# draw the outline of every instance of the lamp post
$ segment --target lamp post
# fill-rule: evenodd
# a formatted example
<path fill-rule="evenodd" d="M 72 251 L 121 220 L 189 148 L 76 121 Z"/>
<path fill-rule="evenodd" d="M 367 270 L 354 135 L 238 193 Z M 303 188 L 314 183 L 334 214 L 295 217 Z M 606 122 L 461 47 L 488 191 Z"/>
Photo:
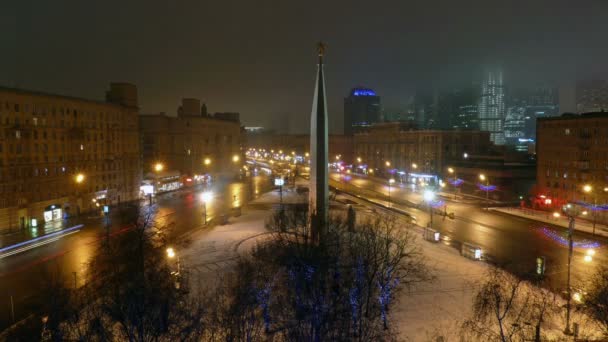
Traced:
<path fill-rule="evenodd" d="M 77 209 L 78 213 L 76 214 L 80 215 L 80 206 L 81 208 L 83 202 L 81 197 L 82 193 L 81 184 L 83 184 L 86 178 L 84 174 L 82 173 L 78 173 L 74 176 L 74 180 L 77 186 Z"/>
<path fill-rule="evenodd" d="M 391 196 L 391 186 L 395 181 L 395 179 L 394 178 L 390 178 L 388 182 L 389 189 L 388 194 L 389 203 L 389 207 L 392 207 Z"/>
<path fill-rule="evenodd" d="M 204 224 L 206 227 L 207 223 L 207 203 L 212 201 L 213 195 L 211 192 L 207 191 L 201 194 L 201 201 L 202 199 L 204 214 L 203 212 L 204 218 Z"/>
<path fill-rule="evenodd" d="M 571 288 L 570 284 L 571 280 L 571 269 L 573 249 L 573 233 L 575 222 L 574 216 L 575 218 L 574 208 L 571 204 L 567 204 L 563 209 L 564 213 L 568 216 L 569 221 L 568 230 L 568 247 L 567 280 L 567 286 L 566 293 L 567 291 L 566 317 L 566 326 L 564 332 L 567 335 L 571 335 L 572 333 L 570 329 L 570 321 L 571 299 Z"/>
<path fill-rule="evenodd" d="M 480 174 L 479 177 L 479 178 L 481 181 L 485 181 L 486 199 L 486 209 L 490 208 L 489 207 L 489 179 L 484 174 Z"/>
<path fill-rule="evenodd" d="M 157 176 L 157 179 L 155 180 L 156 184 L 153 185 L 156 186 L 157 186 L 159 182 L 158 181 L 158 174 L 164 170 L 164 164 L 157 162 L 154 166 L 154 170 Z M 148 194 L 149 204 L 150 208 L 152 205 L 152 192 Z"/>
<path fill-rule="evenodd" d="M 456 199 L 456 188 L 457 188 L 455 184 L 456 180 L 456 176 L 455 169 L 451 167 L 448 167 L 448 171 L 451 176 L 452 176 L 452 180 L 454 183 L 452 184 L 453 188 L 453 198 Z"/>
<path fill-rule="evenodd" d="M 597 198 L 596 194 L 593 191 L 593 187 L 588 184 L 583 186 L 583 191 L 586 193 L 593 193 L 593 206 L 591 209 L 592 218 L 593 226 L 592 234 L 595 235 L 596 223 L 596 216 Z M 606 193 L 608 190 L 608 188 L 605 187 L 604 190 Z"/>
<path fill-rule="evenodd" d="M 432 203 L 435 198 L 435 193 L 431 190 L 426 190 L 423 196 L 425 201 L 426 201 L 429 208 L 430 219 L 429 226 L 431 229 L 433 226 L 433 210 Z"/>

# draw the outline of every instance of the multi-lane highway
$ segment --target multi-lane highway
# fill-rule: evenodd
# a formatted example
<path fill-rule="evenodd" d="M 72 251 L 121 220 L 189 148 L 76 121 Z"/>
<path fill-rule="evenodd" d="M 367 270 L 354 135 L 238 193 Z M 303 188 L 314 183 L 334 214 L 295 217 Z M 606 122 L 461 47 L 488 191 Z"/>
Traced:
<path fill-rule="evenodd" d="M 565 288 L 568 249 L 564 241 L 567 235 L 565 228 L 485 209 L 485 200 L 453 200 L 451 194 L 437 198 L 443 203 L 434 210 L 433 228 L 441 232 L 457 247 L 463 242 L 469 242 L 482 247 L 489 260 L 518 271 L 534 271 L 536 257 L 542 256 L 546 258 L 546 272 L 551 287 L 558 289 Z M 429 211 L 422 194 L 396 182 L 390 186 L 390 204 L 389 200 L 389 185 L 385 180 L 358 175 L 347 175 L 332 172 L 330 182 L 333 187 L 366 199 L 392 206 L 414 217 L 420 226 L 427 226 L 430 219 Z M 599 238 L 586 233 L 575 232 L 574 237 L 575 245 L 580 247 L 574 247 L 572 270 L 574 277 L 574 283 L 584 281 L 585 277 L 594 271 L 595 265 L 607 262 L 608 258 L 602 248 L 608 241 L 604 238 Z M 584 247 L 595 242 L 599 243 L 600 247 L 595 249 L 596 253 L 592 262 L 585 262 L 584 257 L 588 248 Z M 442 215 L 441 212 L 454 213 L 454 219 Z"/>
<path fill-rule="evenodd" d="M 58 231 L 56 235 L 14 247 L 3 245 L 0 251 L 0 323 L 0 331 L 12 322 L 11 299 L 16 321 L 24 317 L 46 299 L 46 290 L 55 282 L 59 281 L 70 286 L 82 286 L 88 261 L 94 256 L 101 242 L 106 238 L 104 217 L 72 220 L 64 230 Z M 199 186 L 161 195 L 157 197 L 153 206 L 157 220 L 166 232 L 169 239 L 175 239 L 194 229 L 205 229 L 203 219 L 204 210 L 200 195 L 203 189 Z M 243 206 L 249 199 L 268 190 L 270 185 L 267 176 L 256 176 L 241 182 L 217 183 L 208 188 L 214 194 L 212 200 L 206 204 L 208 221 L 212 221 L 220 215 L 227 212 L 233 207 Z M 112 235 L 119 234 L 129 227 L 113 214 L 110 221 L 110 231 Z"/>

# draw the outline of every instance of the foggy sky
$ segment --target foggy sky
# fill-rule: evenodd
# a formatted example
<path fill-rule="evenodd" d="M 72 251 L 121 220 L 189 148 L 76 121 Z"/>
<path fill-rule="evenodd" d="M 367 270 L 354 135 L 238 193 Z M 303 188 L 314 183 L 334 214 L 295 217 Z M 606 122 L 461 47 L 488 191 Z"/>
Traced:
<path fill-rule="evenodd" d="M 138 85 L 142 113 L 175 112 L 181 97 L 197 97 L 206 102 L 210 111 L 238 111 L 245 125 L 287 128 L 293 133 L 308 130 L 316 67 L 315 44 L 320 38 L 327 43 L 326 78 L 331 131 L 342 131 L 342 100 L 353 86 L 361 84 L 375 89 L 387 109 L 404 108 L 417 85 L 425 82 L 440 86 L 467 83 L 479 77 L 480 65 L 503 64 L 508 85 L 524 85 L 541 81 L 570 86 L 577 78 L 608 78 L 608 0 L 550 0 L 379 1 L 330 0 L 320 1 L 229 1 L 115 1 L 41 1 L 21 0 L 3 4 L 0 10 L 0 85 L 101 99 L 110 81 L 126 81 Z"/>

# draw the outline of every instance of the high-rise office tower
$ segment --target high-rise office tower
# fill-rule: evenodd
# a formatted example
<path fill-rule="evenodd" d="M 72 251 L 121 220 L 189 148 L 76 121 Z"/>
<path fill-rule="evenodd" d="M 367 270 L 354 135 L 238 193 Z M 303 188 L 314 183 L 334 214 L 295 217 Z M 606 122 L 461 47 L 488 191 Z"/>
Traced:
<path fill-rule="evenodd" d="M 380 97 L 376 95 L 375 91 L 368 88 L 358 87 L 351 90 L 348 97 L 344 98 L 344 134 L 351 135 L 361 127 L 365 127 L 375 123 L 381 122 L 381 101 Z"/>
<path fill-rule="evenodd" d="M 559 92 L 557 87 L 546 85 L 537 85 L 528 91 L 525 97 L 526 101 L 525 105 L 526 109 L 524 120 L 524 138 L 535 140 L 536 138 L 536 123 L 537 119 L 547 117 L 555 116 L 559 114 Z"/>
<path fill-rule="evenodd" d="M 576 104 L 578 113 L 595 112 L 608 111 L 608 82 L 605 80 L 590 80 L 586 81 L 581 81 L 577 83 L 576 90 Z"/>
<path fill-rule="evenodd" d="M 496 145 L 505 145 L 504 129 L 505 107 L 505 90 L 502 71 L 498 70 L 492 70 L 487 73 L 485 78 L 482 83 L 478 110 L 479 112 L 479 126 L 480 130 L 490 132 L 490 138 Z"/>
<path fill-rule="evenodd" d="M 439 122 L 438 117 L 438 94 L 432 87 L 423 87 L 416 90 L 414 105 L 415 117 L 416 125 L 421 129 L 438 129 Z"/>
<path fill-rule="evenodd" d="M 461 130 L 474 130 L 478 129 L 478 108 L 477 104 L 479 91 L 473 86 L 452 88 L 448 91 L 442 91 L 438 97 L 438 123 L 437 127 L 441 129 L 448 130 L 454 129 Z"/>

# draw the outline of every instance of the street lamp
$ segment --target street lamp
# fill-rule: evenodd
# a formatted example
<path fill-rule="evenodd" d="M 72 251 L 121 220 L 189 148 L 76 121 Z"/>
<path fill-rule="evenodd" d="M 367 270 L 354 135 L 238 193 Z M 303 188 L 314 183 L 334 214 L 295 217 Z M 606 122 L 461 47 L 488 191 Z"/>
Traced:
<path fill-rule="evenodd" d="M 361 157 L 357 157 L 357 162 L 360 163 L 362 162 L 362 158 Z"/>
<path fill-rule="evenodd" d="M 234 163 L 238 163 L 240 159 L 239 155 L 235 154 L 234 156 L 233 154 L 232 160 Z"/>
<path fill-rule="evenodd" d="M 391 166 L 391 162 L 390 161 L 386 161 L 385 164 L 388 168 L 389 167 Z"/>
<path fill-rule="evenodd" d="M 452 177 L 453 184 L 452 182 L 454 194 L 453 192 L 454 199 L 456 199 L 456 187 L 457 189 L 456 182 L 456 178 L 455 169 L 451 167 L 448 167 L 448 173 L 453 176 Z"/>
<path fill-rule="evenodd" d="M 591 211 L 593 223 L 593 229 L 592 234 L 595 235 L 596 219 L 596 214 L 597 198 L 594 193 L 593 207 L 592 207 Z M 588 194 L 592 192 L 593 191 L 593 187 L 591 185 L 587 184 L 583 186 L 583 191 Z M 604 191 L 608 190 L 604 187 Z"/>
<path fill-rule="evenodd" d="M 175 273 L 171 273 L 177 276 L 180 274 L 180 260 L 179 256 L 172 247 L 168 247 L 166 250 L 167 256 L 169 259 L 173 259 L 176 258 L 177 268 L 177 272 Z"/>
<path fill-rule="evenodd" d="M 575 207 L 568 203 L 562 210 L 567 215 L 569 220 L 568 231 L 568 243 L 567 284 L 567 290 L 566 319 L 566 326 L 564 332 L 567 335 L 571 335 L 572 333 L 570 329 L 570 316 L 571 302 L 572 296 L 570 283 L 571 281 L 571 269 L 573 250 L 573 234 L 575 222 Z"/>
<path fill-rule="evenodd" d="M 211 202 L 213 196 L 212 192 L 208 191 L 201 193 L 201 199 L 203 204 L 204 214 L 204 223 L 206 226 L 207 222 L 207 203 Z"/>
<path fill-rule="evenodd" d="M 205 158 L 204 161 L 203 160 L 205 166 L 209 166 L 211 163 L 211 159 L 209 158 Z"/>
<path fill-rule="evenodd" d="M 433 226 L 433 211 L 432 202 L 433 202 L 435 198 L 435 194 L 434 192 L 430 190 L 426 190 L 423 195 L 424 200 L 427 202 L 429 209 L 430 218 L 429 227 L 432 228 Z"/>
<path fill-rule="evenodd" d="M 388 195 L 389 203 L 389 207 L 392 207 L 391 196 L 391 186 L 395 181 L 395 179 L 394 178 L 390 178 L 388 183 L 389 187 Z"/>
<path fill-rule="evenodd" d="M 79 184 L 83 183 L 85 179 L 85 175 L 83 173 L 79 173 L 77 174 L 76 174 L 75 178 L 75 182 Z"/>
<path fill-rule="evenodd" d="M 161 163 L 156 163 L 154 166 L 154 170 L 157 172 L 161 172 L 164 168 L 164 165 Z"/>
<path fill-rule="evenodd" d="M 489 179 L 484 174 L 480 174 L 479 177 L 479 178 L 481 181 L 485 181 L 486 199 L 486 209 L 490 208 L 489 207 Z"/>

